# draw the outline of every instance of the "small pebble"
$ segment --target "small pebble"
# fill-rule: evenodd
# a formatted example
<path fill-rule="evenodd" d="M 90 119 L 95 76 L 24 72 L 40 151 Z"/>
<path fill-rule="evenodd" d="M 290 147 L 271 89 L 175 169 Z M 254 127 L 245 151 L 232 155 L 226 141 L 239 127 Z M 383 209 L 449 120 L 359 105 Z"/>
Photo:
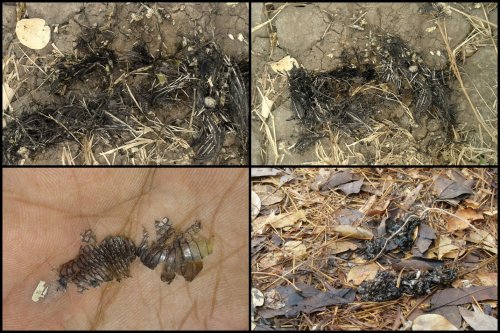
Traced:
<path fill-rule="evenodd" d="M 209 96 L 207 96 L 206 98 L 205 96 L 204 102 L 206 107 L 209 108 L 215 108 L 216 104 L 217 104 L 215 99 Z"/>
<path fill-rule="evenodd" d="M 414 65 L 413 65 L 409 67 L 409 71 L 412 73 L 416 73 L 418 70 L 418 66 Z"/>
<path fill-rule="evenodd" d="M 420 140 L 426 137 L 427 133 L 427 129 L 423 126 L 420 126 L 420 127 L 413 130 L 412 134 L 416 140 Z"/>
<path fill-rule="evenodd" d="M 429 121 L 427 125 L 427 129 L 432 132 L 439 130 L 441 126 L 439 121 L 435 119 L 433 119 Z"/>

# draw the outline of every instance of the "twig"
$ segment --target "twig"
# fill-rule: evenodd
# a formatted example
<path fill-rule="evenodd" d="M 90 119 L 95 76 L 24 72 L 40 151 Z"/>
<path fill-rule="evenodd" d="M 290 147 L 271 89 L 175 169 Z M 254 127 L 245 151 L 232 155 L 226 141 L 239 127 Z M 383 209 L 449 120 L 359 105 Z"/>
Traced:
<path fill-rule="evenodd" d="M 143 110 L 135 98 L 130 89 L 127 83 L 125 83 L 125 87 L 126 86 L 129 93 L 135 103 L 141 112 L 145 112 Z"/>
<path fill-rule="evenodd" d="M 39 114 L 53 121 L 60 126 L 65 129 L 68 133 L 69 134 L 83 147 L 83 145 L 76 137 L 69 129 L 51 115 L 46 115 L 40 112 Z"/>
<path fill-rule="evenodd" d="M 284 277 L 273 273 L 261 272 L 252 272 L 252 274 L 267 275 L 273 276 L 277 277 L 286 281 L 292 285 L 292 287 L 296 289 L 297 291 L 301 292 L 302 290 L 297 287 L 293 282 Z"/>
<path fill-rule="evenodd" d="M 276 135 L 274 123 L 274 117 L 271 112 L 270 114 L 269 112 L 269 118 L 270 116 L 273 126 L 273 133 L 271 133 L 271 129 L 270 129 L 266 119 L 257 111 L 255 111 L 255 112 L 262 122 L 262 124 L 264 127 L 267 138 L 269 141 L 271 145 L 272 150 L 275 156 L 275 159 L 274 164 L 277 164 L 278 156 L 278 150 L 276 140 Z M 257 89 L 262 98 L 262 100 L 266 100 L 264 99 L 264 95 L 258 86 Z"/>
<path fill-rule="evenodd" d="M 63 57 L 64 57 L 64 55 L 54 43 L 51 44 L 51 45 L 54 49 L 58 53 Z"/>
<path fill-rule="evenodd" d="M 30 61 L 31 62 L 42 72 L 46 75 L 48 74 L 42 69 L 27 55 L 22 48 L 19 48 L 23 53 Z"/>
<path fill-rule="evenodd" d="M 253 33 L 260 29 L 269 23 L 271 23 L 274 18 L 287 6 L 288 6 L 288 3 L 286 3 L 280 7 L 277 12 L 273 17 L 266 21 L 252 28 L 251 33 Z"/>
<path fill-rule="evenodd" d="M 192 125 L 195 111 L 196 99 L 196 88 L 194 88 L 193 95 L 194 93 L 193 101 L 193 105 L 188 128 L 190 130 L 192 130 Z"/>
<path fill-rule="evenodd" d="M 479 17 L 470 15 L 451 6 L 449 8 L 463 15 L 472 20 L 473 19 L 477 20 L 492 26 L 496 28 L 498 27 L 497 25 L 487 20 L 485 20 Z"/>
<path fill-rule="evenodd" d="M 135 137 L 136 135 L 136 133 L 139 132 L 134 129 L 125 122 L 118 118 L 114 115 L 108 111 L 105 111 L 106 115 L 107 114 L 116 121 L 120 122 L 121 123 L 127 127 L 128 127 L 131 132 Z"/>
<path fill-rule="evenodd" d="M 488 18 L 488 16 L 485 9 L 484 4 L 481 4 L 485 17 L 488 22 L 488 27 L 489 37 L 490 37 L 494 48 L 496 53 L 498 54 L 497 45 L 496 47 L 495 41 L 493 37 L 493 34 L 491 28 L 491 23 Z"/>
<path fill-rule="evenodd" d="M 363 18 L 367 13 L 367 11 L 365 12 L 361 15 L 352 23 L 354 25 L 355 24 Z"/>
<path fill-rule="evenodd" d="M 129 76 L 133 74 L 137 73 L 141 71 L 145 71 L 148 70 L 154 66 L 152 65 L 148 65 L 148 66 L 137 69 L 128 73 L 123 73 L 118 79 L 113 82 L 113 85 L 115 85 L 117 84 Z"/>
<path fill-rule="evenodd" d="M 459 82 L 463 92 L 473 111 L 477 119 L 481 126 L 479 128 L 483 127 L 490 136 L 493 142 L 496 143 L 498 142 L 497 136 L 493 133 L 485 122 L 482 116 L 474 105 L 469 96 L 466 90 L 455 60 L 455 58 L 448 42 L 446 30 L 446 26 L 444 26 L 445 30 L 443 31 L 441 24 L 437 24 L 445 44 L 451 65 L 451 67 L 456 77 Z"/>

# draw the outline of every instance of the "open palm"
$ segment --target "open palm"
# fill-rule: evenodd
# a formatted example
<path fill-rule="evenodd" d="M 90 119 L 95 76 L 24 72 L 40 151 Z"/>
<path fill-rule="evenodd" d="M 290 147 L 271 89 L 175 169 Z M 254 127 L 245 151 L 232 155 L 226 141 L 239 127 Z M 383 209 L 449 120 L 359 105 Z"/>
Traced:
<path fill-rule="evenodd" d="M 5 329 L 248 329 L 248 169 L 19 169 L 4 169 L 3 242 L 3 325 Z M 131 266 L 131 278 L 109 282 L 80 294 L 74 284 L 64 293 L 60 292 L 50 299 L 34 303 L 30 298 L 39 280 L 50 282 L 56 281 L 58 266 L 75 257 L 81 244 L 80 235 L 86 228 L 94 229 L 99 243 L 106 235 L 126 235 L 139 245 L 144 225 L 154 239 L 154 221 L 166 216 L 170 218 L 174 227 L 183 230 L 197 219 L 201 219 L 204 235 L 213 235 L 214 252 L 203 260 L 204 268 L 190 284 L 180 275 L 169 285 L 160 280 L 161 266 L 152 271 L 135 259 Z"/>

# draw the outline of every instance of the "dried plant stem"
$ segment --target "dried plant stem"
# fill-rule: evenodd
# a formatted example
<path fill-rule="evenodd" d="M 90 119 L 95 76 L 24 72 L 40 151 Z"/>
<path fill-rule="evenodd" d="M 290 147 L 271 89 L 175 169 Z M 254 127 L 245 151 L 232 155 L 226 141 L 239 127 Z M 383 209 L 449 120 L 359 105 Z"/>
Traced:
<path fill-rule="evenodd" d="M 280 279 L 282 279 L 289 283 L 289 284 L 293 286 L 293 288 L 300 292 L 301 290 L 291 281 L 284 277 L 273 273 L 261 272 L 252 272 L 252 274 L 263 275 L 275 276 L 276 277 Z"/>
<path fill-rule="evenodd" d="M 482 141 L 481 125 L 490 136 L 493 142 L 496 143 L 498 142 L 496 135 L 489 129 L 482 116 L 472 102 L 466 90 L 459 70 L 458 69 L 455 58 L 448 42 L 447 34 L 445 25 L 443 30 L 443 27 L 438 23 L 437 25 L 439 29 L 445 44 L 451 65 L 451 67 L 456 77 L 459 82 L 463 92 L 473 111 L 477 119 L 481 126 L 479 128 L 480 136 Z"/>
<path fill-rule="evenodd" d="M 487 24 L 496 28 L 498 27 L 497 25 L 487 20 L 485 20 L 479 17 L 470 15 L 451 6 L 449 8 L 459 13 L 472 20 L 477 20 Z"/>
<path fill-rule="evenodd" d="M 288 6 L 288 3 L 286 3 L 279 8 L 274 16 L 268 20 L 252 28 L 251 33 L 253 33 L 265 26 L 273 21 L 276 16 L 287 6 Z"/>
<path fill-rule="evenodd" d="M 194 97 L 193 98 L 193 105 L 191 114 L 189 123 L 188 130 L 192 130 L 192 125 L 195 112 L 196 102 L 196 88 L 194 88 L 193 93 Z"/>
<path fill-rule="evenodd" d="M 480 232 L 476 227 L 471 224 L 466 220 L 454 214 L 442 209 L 438 208 L 429 208 L 431 207 L 427 208 L 422 212 L 422 215 L 426 213 L 428 211 L 439 211 L 437 212 L 445 213 L 465 223 L 470 227 L 476 231 L 476 232 L 480 233 Z"/>

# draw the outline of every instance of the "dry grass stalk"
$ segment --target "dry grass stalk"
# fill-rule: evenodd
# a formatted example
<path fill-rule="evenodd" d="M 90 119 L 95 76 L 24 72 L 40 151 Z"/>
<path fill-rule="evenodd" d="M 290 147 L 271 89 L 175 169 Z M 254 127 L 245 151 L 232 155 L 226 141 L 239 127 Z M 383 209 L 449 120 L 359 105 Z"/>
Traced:
<path fill-rule="evenodd" d="M 474 114 L 480 125 L 479 129 L 479 133 L 482 141 L 482 133 L 481 128 L 483 128 L 488 134 L 493 142 L 496 143 L 498 142 L 497 132 L 492 128 L 486 124 L 483 117 L 474 105 L 470 98 L 470 97 L 466 90 L 459 70 L 456 61 L 456 59 L 451 49 L 448 41 L 448 37 L 446 31 L 446 26 L 444 23 L 444 29 L 438 22 L 437 24 L 440 32 L 446 47 L 452 70 L 455 75 L 468 102 Z"/>

